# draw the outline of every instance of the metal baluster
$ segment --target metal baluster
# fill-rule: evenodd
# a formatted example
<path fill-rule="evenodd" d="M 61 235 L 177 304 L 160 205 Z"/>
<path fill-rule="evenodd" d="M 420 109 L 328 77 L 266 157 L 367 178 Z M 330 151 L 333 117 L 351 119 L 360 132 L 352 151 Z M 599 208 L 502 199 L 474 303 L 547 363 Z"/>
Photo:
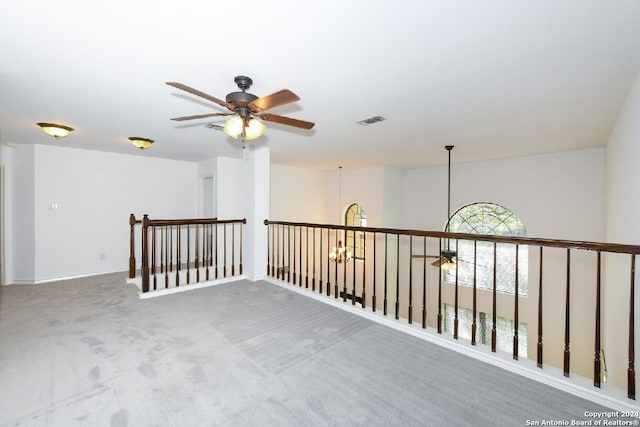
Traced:
<path fill-rule="evenodd" d="M 495 241 L 493 247 L 493 279 L 492 302 L 492 318 L 491 341 L 491 351 L 496 353 L 497 347 L 497 332 L 496 328 L 497 318 L 497 246 Z"/>
<path fill-rule="evenodd" d="M 426 329 L 427 320 L 426 301 L 426 295 L 427 291 L 426 284 L 427 261 L 426 255 L 427 251 L 426 240 L 426 236 L 423 236 L 423 279 L 422 310 L 422 329 Z"/>
<path fill-rule="evenodd" d="M 372 283 L 372 309 L 374 313 L 376 310 L 376 269 L 377 257 L 376 253 L 377 241 L 376 234 L 374 231 L 373 236 L 373 269 L 372 278 L 373 276 Z"/>
<path fill-rule="evenodd" d="M 322 228 L 320 228 L 319 231 L 319 242 L 320 240 L 319 251 L 320 256 L 319 263 L 319 294 L 323 294 L 323 290 L 322 271 L 322 263 L 323 249 L 323 245 Z"/>
<path fill-rule="evenodd" d="M 291 281 L 291 268 L 290 270 L 291 264 L 291 234 L 290 236 L 291 228 L 289 224 L 287 227 L 287 282 L 290 283 Z M 294 255 L 294 260 L 295 258 L 295 253 Z M 295 234 L 294 237 L 295 239 Z"/>
<path fill-rule="evenodd" d="M 187 252 L 186 273 L 186 283 L 190 285 L 190 227 L 188 223 L 187 226 Z"/>
<path fill-rule="evenodd" d="M 235 276 L 235 225 L 236 224 L 232 223 L 230 224 L 231 228 L 231 235 L 232 239 L 231 244 L 231 276 Z"/>
<path fill-rule="evenodd" d="M 566 272 L 566 284 L 565 327 L 564 353 L 564 357 L 563 372 L 564 376 L 569 377 L 570 375 L 570 259 L 570 250 L 568 247 L 567 251 Z"/>
<path fill-rule="evenodd" d="M 636 400 L 635 389 L 636 391 L 635 382 L 635 288 L 635 254 L 631 254 L 630 282 L 630 288 L 629 293 L 630 297 L 629 310 L 629 327 L 628 350 L 627 388 L 628 399 Z"/>
<path fill-rule="evenodd" d="M 156 290 L 157 288 L 156 262 L 156 226 L 152 226 L 152 246 L 151 265 L 151 269 L 153 276 L 153 289 Z"/>
<path fill-rule="evenodd" d="M 437 333 L 442 334 L 442 271 L 443 270 L 439 269 L 438 274 L 438 302 L 437 325 Z M 441 263 L 442 259 L 442 240 L 440 237 L 439 242 L 439 258 L 438 258 Z"/>
<path fill-rule="evenodd" d="M 459 248 L 458 239 L 456 239 L 456 252 L 455 273 L 456 274 L 455 281 L 454 304 L 454 323 L 453 338 L 458 340 L 458 332 L 459 316 L 458 318 L 459 304 L 459 261 L 458 252 Z"/>
<path fill-rule="evenodd" d="M 200 283 L 200 272 L 199 257 L 198 259 L 199 253 L 199 224 L 196 224 L 195 227 L 195 251 L 194 249 L 195 261 L 194 261 L 196 272 L 196 283 Z"/>
<path fill-rule="evenodd" d="M 362 231 L 362 251 L 363 255 L 362 268 L 362 286 L 361 307 L 365 309 L 366 303 L 366 258 L 367 260 L 366 253 L 366 232 Z"/>
<path fill-rule="evenodd" d="M 296 228 L 294 225 L 293 236 L 293 285 L 296 285 L 296 236 Z"/>
<path fill-rule="evenodd" d="M 474 240 L 474 270 L 473 277 L 472 316 L 471 339 L 471 344 L 476 346 L 477 321 L 476 323 L 477 317 L 477 242 L 478 241 Z"/>
<path fill-rule="evenodd" d="M 597 251 L 596 296 L 595 319 L 595 327 L 594 372 L 594 386 L 600 388 L 601 386 L 601 308 L 601 289 L 602 285 L 601 278 L 601 251 Z"/>
<path fill-rule="evenodd" d="M 352 281 L 352 305 L 356 305 L 356 262 L 355 262 L 357 251 L 356 253 L 357 248 L 356 243 L 356 232 L 357 231 L 353 230 L 353 252 L 354 250 L 352 264 L 353 267 L 352 272 L 352 276 L 353 280 Z"/>
<path fill-rule="evenodd" d="M 409 235 L 410 243 L 410 251 L 408 259 L 409 267 L 409 290 L 408 313 L 408 323 L 412 325 L 412 312 L 413 308 L 412 306 L 413 292 L 412 288 L 413 276 L 412 261 L 413 263 L 413 235 Z"/>
<path fill-rule="evenodd" d="M 387 313 L 387 298 L 388 282 L 387 278 L 388 274 L 388 235 L 389 234 L 385 233 L 385 256 L 384 279 L 384 284 L 383 309 L 383 313 L 386 317 Z"/>
<path fill-rule="evenodd" d="M 537 367 L 542 368 L 543 366 L 543 248 L 541 245 L 539 248 L 539 284 L 538 307 L 538 327 L 537 350 Z"/>
<path fill-rule="evenodd" d="M 519 246 L 520 245 L 516 244 L 515 249 L 515 273 L 514 306 L 514 325 L 513 348 L 513 359 L 518 361 L 519 335 L 519 308 L 518 304 L 519 296 L 519 276 L 518 278 L 519 270 Z"/>
<path fill-rule="evenodd" d="M 180 248 L 181 250 L 181 240 L 180 236 L 181 232 L 181 228 L 178 224 L 176 227 L 176 265 L 175 286 L 179 286 L 180 275 L 179 275 L 181 267 L 181 259 L 180 257 L 181 253 Z"/>
<path fill-rule="evenodd" d="M 395 319 L 398 320 L 399 318 L 399 305 L 400 287 L 399 274 L 400 266 L 399 268 L 400 250 L 400 234 L 397 234 L 397 238 L 396 259 L 396 289 L 395 312 Z"/>
<path fill-rule="evenodd" d="M 327 270 L 326 295 L 330 297 L 330 291 L 331 287 L 330 280 L 330 265 L 331 261 L 329 256 L 327 256 Z M 330 250 L 329 248 L 331 247 L 330 242 L 330 228 L 327 228 L 327 249 Z"/>

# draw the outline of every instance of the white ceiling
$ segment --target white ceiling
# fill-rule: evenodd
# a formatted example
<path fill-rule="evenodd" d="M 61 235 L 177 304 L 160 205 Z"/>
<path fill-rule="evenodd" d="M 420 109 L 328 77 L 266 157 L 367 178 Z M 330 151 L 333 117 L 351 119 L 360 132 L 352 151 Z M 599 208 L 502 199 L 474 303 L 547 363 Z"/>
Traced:
<path fill-rule="evenodd" d="M 237 75 L 249 75 L 255 82 L 250 92 L 262 97 L 285 87 L 300 95 L 301 101 L 269 111 L 316 123 L 314 130 L 306 131 L 270 123 L 265 135 L 252 143 L 269 145 L 273 163 L 328 169 L 388 165 L 408 167 L 446 162 L 445 144 L 457 145 L 453 161 L 469 161 L 577 149 L 604 145 L 640 65 L 640 1 L 634 0 L 452 0 L 268 1 L 246 0 L 241 2 L 121 0 L 94 2 L 83 0 L 0 0 L 0 143 L 39 143 L 196 161 L 218 156 L 241 157 L 241 143 L 205 125 L 225 119 L 172 122 L 171 117 L 224 111 L 221 107 L 167 86 L 166 81 L 178 81 L 222 99 L 237 88 L 232 78 Z M 57 141 L 38 130 L 36 121 L 64 123 L 76 129 L 69 137 Z M 128 136 L 143 136 L 157 141 L 150 150 L 141 151 L 128 144 Z M 356 122 L 379 114 L 388 120 L 365 127 Z"/>

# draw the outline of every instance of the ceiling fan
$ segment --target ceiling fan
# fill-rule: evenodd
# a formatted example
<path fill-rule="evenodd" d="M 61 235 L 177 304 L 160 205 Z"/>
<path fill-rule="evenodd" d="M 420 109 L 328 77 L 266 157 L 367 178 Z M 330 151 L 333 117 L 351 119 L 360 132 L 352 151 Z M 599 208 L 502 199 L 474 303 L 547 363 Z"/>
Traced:
<path fill-rule="evenodd" d="M 314 127 L 315 123 L 264 112 L 270 109 L 297 101 L 300 99 L 296 94 L 286 88 L 263 97 L 259 97 L 247 91 L 253 83 L 251 78 L 244 76 L 236 76 L 234 80 L 240 90 L 226 95 L 225 101 L 181 83 L 175 82 L 166 82 L 166 84 L 200 97 L 226 108 L 230 112 L 223 112 L 177 117 L 170 119 L 176 121 L 181 121 L 221 116 L 234 116 L 225 122 L 224 132 L 235 139 L 241 136 L 243 140 L 249 140 L 256 139 L 264 133 L 267 127 L 255 118 L 263 120 L 308 130 Z"/>
<path fill-rule="evenodd" d="M 455 265 L 458 251 L 450 249 L 450 239 L 446 238 L 446 248 L 440 250 L 440 255 L 436 256 L 437 260 L 430 264 L 445 270 L 455 269 Z M 444 148 L 448 151 L 448 176 L 447 181 L 448 185 L 447 218 L 447 222 L 445 228 L 446 233 L 450 231 L 451 207 L 451 152 L 454 147 L 453 145 L 448 145 Z"/>
<path fill-rule="evenodd" d="M 446 239 L 446 247 L 440 250 L 440 255 L 414 255 L 415 258 L 437 258 L 431 265 L 446 270 L 455 269 L 457 255 L 457 251 L 450 248 L 450 239 Z M 447 214 L 447 222 L 445 228 L 445 232 L 449 232 L 449 223 L 451 216 L 450 208 L 451 200 L 451 152 L 454 147 L 453 145 L 448 145 L 444 147 L 448 152 L 448 191 Z"/>

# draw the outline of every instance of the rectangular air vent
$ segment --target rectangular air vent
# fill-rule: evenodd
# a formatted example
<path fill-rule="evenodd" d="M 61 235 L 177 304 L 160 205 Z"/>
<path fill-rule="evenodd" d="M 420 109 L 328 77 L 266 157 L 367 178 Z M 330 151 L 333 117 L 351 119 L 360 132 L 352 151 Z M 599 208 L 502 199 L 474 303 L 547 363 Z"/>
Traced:
<path fill-rule="evenodd" d="M 386 119 L 382 116 L 378 116 L 380 115 L 376 116 L 359 121 L 357 123 L 361 125 L 368 125 L 379 122 L 384 120 Z"/>
<path fill-rule="evenodd" d="M 206 124 L 206 127 L 212 129 L 218 130 L 222 130 L 224 127 L 225 126 L 213 123 L 210 123 Z"/>

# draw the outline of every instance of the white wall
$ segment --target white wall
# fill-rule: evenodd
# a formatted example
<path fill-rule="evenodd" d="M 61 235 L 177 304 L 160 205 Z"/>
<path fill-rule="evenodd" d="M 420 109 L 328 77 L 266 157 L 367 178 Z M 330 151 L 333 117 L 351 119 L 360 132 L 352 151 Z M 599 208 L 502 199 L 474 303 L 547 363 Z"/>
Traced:
<path fill-rule="evenodd" d="M 0 278 L 0 285 L 7 284 L 7 278 L 13 278 L 13 252 L 12 242 L 13 228 L 10 226 L 13 222 L 13 208 L 11 203 L 13 191 L 13 169 L 12 165 L 13 161 L 11 154 L 11 147 L 2 145 L 0 148 L 0 164 L 3 173 L 2 180 L 2 190 L 4 198 L 4 204 L 0 213 L 0 232 L 3 235 L 1 240 L 3 245 L 1 249 L 2 276 Z"/>
<path fill-rule="evenodd" d="M 271 168 L 270 187 L 270 211 L 268 219 L 276 221 L 306 222 L 317 223 L 335 223 L 336 215 L 333 198 L 337 198 L 335 191 L 329 191 L 327 183 L 331 172 L 322 171 L 272 164 Z"/>
<path fill-rule="evenodd" d="M 525 225 L 529 236 L 551 238 L 602 241 L 604 236 L 604 148 L 469 163 L 453 163 L 451 170 L 451 213 L 468 204 L 478 202 L 491 202 L 505 206 L 517 215 Z M 405 200 L 404 211 L 404 227 L 434 230 L 443 230 L 447 217 L 447 165 L 427 168 L 412 169 L 405 172 L 404 187 Z M 455 150 L 464 150 L 464 147 L 456 147 Z"/>
<path fill-rule="evenodd" d="M 236 159 L 220 157 L 216 159 L 215 173 L 216 201 L 216 216 L 220 219 L 240 219 L 245 217 L 245 167 L 242 159 Z"/>
<path fill-rule="evenodd" d="M 217 211 L 217 197 L 215 185 L 216 182 L 217 158 L 211 158 L 198 163 L 198 208 L 197 212 L 199 217 L 204 216 L 203 213 L 205 210 L 204 205 L 205 197 L 204 193 L 205 189 L 204 180 L 206 178 L 213 178 L 213 188 L 208 189 L 213 193 L 209 195 L 213 200 L 212 216 L 216 217 Z"/>
<path fill-rule="evenodd" d="M 29 283 L 67 277 L 128 269 L 129 251 L 129 214 L 133 213 L 140 219 L 145 212 L 152 218 L 187 218 L 196 216 L 197 196 L 197 165 L 193 163 L 44 145 L 27 145 L 16 147 L 13 152 L 14 182 L 13 206 L 24 218 L 14 217 L 14 283 Z M 35 234 L 35 244 L 31 246 L 31 232 Z M 33 163 L 32 170 L 21 170 Z M 33 186 L 31 193 L 21 190 Z M 34 262 L 32 269 L 25 262 Z M 25 227 L 24 222 L 28 222 L 32 227 Z"/>
<path fill-rule="evenodd" d="M 640 74 L 639 72 L 625 104 L 620 114 L 606 148 L 606 240 L 610 242 L 639 245 L 640 241 L 640 199 L 638 195 L 638 187 L 640 183 Z M 609 375 L 612 382 L 621 387 L 626 387 L 626 349 L 628 333 L 629 286 L 630 282 L 630 257 L 625 257 L 607 258 L 606 269 L 607 286 L 605 300 L 606 315 L 604 319 L 605 327 L 605 349 L 609 365 Z M 636 342 L 640 342 L 640 323 L 636 313 Z M 636 308 L 640 302 L 637 296 L 637 288 L 640 278 L 636 272 Z M 611 360 L 620 361 L 612 365 Z"/>
<path fill-rule="evenodd" d="M 6 283 L 11 283 L 13 279 L 24 280 L 32 280 L 35 274 L 35 247 L 36 243 L 34 206 L 35 200 L 34 157 L 35 147 L 30 145 L 20 145 L 10 150 L 14 154 L 12 158 L 11 171 L 5 171 L 6 175 L 12 175 L 13 192 L 13 199 L 8 201 L 7 209 L 12 210 L 13 222 L 4 224 L 6 228 L 11 228 L 13 238 L 8 244 L 12 249 L 12 263 L 13 276 L 6 276 Z M 7 151 L 5 157 L 10 156 Z"/>
<path fill-rule="evenodd" d="M 403 202 L 404 198 L 403 189 L 403 184 L 404 174 L 402 169 L 387 166 L 384 168 L 383 195 L 383 226 L 391 228 L 403 228 Z"/>

